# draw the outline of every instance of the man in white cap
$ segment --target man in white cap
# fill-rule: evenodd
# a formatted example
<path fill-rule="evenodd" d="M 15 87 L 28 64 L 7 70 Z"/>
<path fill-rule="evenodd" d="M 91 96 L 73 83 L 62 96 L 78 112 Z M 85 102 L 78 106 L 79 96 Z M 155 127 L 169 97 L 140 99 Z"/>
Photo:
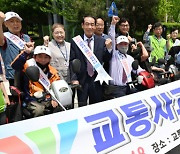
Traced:
<path fill-rule="evenodd" d="M 115 37 L 115 26 L 118 21 L 119 21 L 119 17 L 115 16 L 113 16 L 112 19 L 109 35 L 112 41 L 113 54 L 112 57 L 110 64 L 109 71 L 109 73 L 113 80 L 111 80 L 108 86 L 105 86 L 105 91 L 104 95 L 106 100 L 109 99 L 120 97 L 131 93 L 131 92 L 127 83 L 132 81 L 131 76 L 131 72 L 133 71 L 132 64 L 134 60 L 135 59 L 131 56 L 127 54 L 128 49 L 129 45 L 129 41 L 127 37 L 123 35 L 118 36 L 116 40 Z M 143 71 L 143 69 L 139 67 L 137 70 L 133 70 L 138 73 L 137 74 L 141 71 Z"/>
<path fill-rule="evenodd" d="M 60 107 L 59 107 L 57 102 L 53 100 L 52 100 L 50 95 L 46 93 L 45 87 L 44 87 L 42 82 L 40 82 L 42 76 L 42 78 L 43 82 L 47 83 L 50 85 L 53 81 L 60 80 L 60 78 L 56 69 L 49 64 L 51 59 L 51 53 L 48 47 L 42 46 L 37 46 L 34 50 L 34 57 L 28 60 L 27 59 L 28 56 L 33 50 L 34 43 L 30 42 L 25 45 L 25 50 L 21 51 L 21 52 L 15 59 L 11 64 L 13 69 L 18 70 L 23 70 L 23 73 L 30 66 L 36 66 L 39 68 L 40 72 L 40 78 L 38 82 L 34 82 L 30 80 L 29 79 L 24 73 L 23 78 L 23 90 L 25 94 L 24 99 L 25 103 L 24 106 L 27 106 L 28 109 L 31 110 L 34 117 L 44 115 L 43 107 L 47 107 L 51 109 L 52 109 L 54 113 L 55 111 L 53 110 L 60 111 Z M 38 93 L 41 93 L 46 98 L 42 99 L 37 99 L 42 96 L 37 96 Z"/>
<path fill-rule="evenodd" d="M 23 45 L 23 42 L 29 42 L 31 41 L 29 36 L 21 33 L 22 25 L 21 20 L 22 22 L 22 19 L 17 13 L 13 12 L 8 12 L 4 14 L 3 12 L 0 12 L 0 52 L 2 56 L 4 62 L 6 74 L 6 77 L 9 81 L 11 86 L 12 85 L 14 84 L 14 71 L 10 65 L 11 63 L 14 59 L 19 53 L 20 49 L 19 44 Z M 3 33 L 3 32 L 3 22 L 8 31 L 9 32 Z"/>

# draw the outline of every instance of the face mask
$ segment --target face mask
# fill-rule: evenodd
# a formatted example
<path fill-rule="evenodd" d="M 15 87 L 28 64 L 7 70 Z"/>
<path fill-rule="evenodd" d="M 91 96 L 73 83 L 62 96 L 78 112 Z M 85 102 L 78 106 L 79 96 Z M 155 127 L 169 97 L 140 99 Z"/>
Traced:
<path fill-rule="evenodd" d="M 41 63 L 36 62 L 36 63 L 43 71 L 46 67 L 46 71 L 48 68 L 49 63 L 48 63 L 45 65 L 39 64 Z"/>
<path fill-rule="evenodd" d="M 128 50 L 128 46 L 117 46 L 117 48 L 121 53 L 126 54 Z"/>

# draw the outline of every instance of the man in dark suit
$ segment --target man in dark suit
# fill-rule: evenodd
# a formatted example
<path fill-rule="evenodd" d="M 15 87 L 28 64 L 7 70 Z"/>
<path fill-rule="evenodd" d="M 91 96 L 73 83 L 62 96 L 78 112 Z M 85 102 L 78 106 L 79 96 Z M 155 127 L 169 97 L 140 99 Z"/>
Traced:
<path fill-rule="evenodd" d="M 93 73 L 90 74 L 88 70 L 88 61 L 87 59 L 79 48 L 73 40 L 72 40 L 71 44 L 70 57 L 70 63 L 71 83 L 74 84 L 79 84 L 83 87 L 82 88 L 81 90 L 77 90 L 78 101 L 78 105 L 79 107 L 87 105 L 87 100 L 89 96 L 89 104 L 93 104 L 102 101 L 102 86 L 99 81 L 94 81 L 97 75 L 97 73 L 93 68 Z M 111 58 L 112 54 L 111 55 L 112 47 L 111 40 L 109 39 L 105 41 L 104 39 L 98 36 L 94 35 L 95 27 L 95 20 L 92 16 L 87 16 L 83 18 L 82 27 L 83 31 L 84 29 L 84 34 L 85 35 L 81 36 L 84 41 L 89 47 L 102 65 L 108 63 Z M 71 61 L 75 59 L 80 59 L 81 63 L 80 73 L 73 73 L 72 69 L 71 68 Z"/>

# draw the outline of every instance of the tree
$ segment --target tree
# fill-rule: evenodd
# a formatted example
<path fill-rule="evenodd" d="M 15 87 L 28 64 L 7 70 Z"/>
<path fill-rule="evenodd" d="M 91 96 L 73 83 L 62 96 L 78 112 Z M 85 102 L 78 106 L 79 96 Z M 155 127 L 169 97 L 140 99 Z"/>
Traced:
<path fill-rule="evenodd" d="M 142 31 L 146 29 L 148 24 L 153 24 L 157 19 L 156 15 L 154 11 L 158 3 L 158 0 L 148 0 L 150 1 L 144 0 L 124 0 L 120 10 L 120 17 L 125 17 L 129 19 L 130 24 L 131 28 L 130 28 L 132 36 L 136 34 L 134 33 L 137 31 Z M 143 38 L 138 38 L 141 39 Z"/>
<path fill-rule="evenodd" d="M 16 0 L 18 1 L 10 0 L 1 0 L 0 3 L 1 12 L 2 10 L 4 13 L 8 11 L 13 11 L 18 13 L 23 19 L 23 30 L 26 34 L 29 30 L 32 30 L 32 28 L 36 27 L 37 31 L 41 38 L 42 36 L 42 32 L 41 25 L 46 24 L 48 24 L 47 19 L 47 14 L 42 11 L 40 6 L 43 6 L 44 4 L 44 0 Z"/>
<path fill-rule="evenodd" d="M 99 16 L 104 17 L 108 16 L 106 14 L 106 5 L 105 0 L 85 0 L 87 1 L 83 0 L 50 0 L 46 2 L 46 6 L 42 7 L 42 10 L 45 12 L 54 13 L 64 17 L 64 19 L 68 22 L 68 26 L 66 30 L 70 34 L 69 37 L 70 38 L 75 35 L 79 34 L 80 30 L 82 32 L 81 28 L 81 24 L 83 16 L 89 15 L 92 16 L 97 17 Z"/>
<path fill-rule="evenodd" d="M 157 9 L 157 16 L 160 21 L 164 21 L 167 22 L 168 18 L 168 13 L 169 15 L 171 11 L 171 7 L 174 5 L 172 5 L 172 1 L 170 0 L 169 1 L 165 0 L 159 0 L 159 3 Z"/>
<path fill-rule="evenodd" d="M 179 12 L 180 8 L 180 1 L 178 0 L 170 0 L 172 1 L 172 5 L 171 10 L 169 16 L 173 18 L 171 19 L 176 22 L 180 22 L 180 10 Z"/>

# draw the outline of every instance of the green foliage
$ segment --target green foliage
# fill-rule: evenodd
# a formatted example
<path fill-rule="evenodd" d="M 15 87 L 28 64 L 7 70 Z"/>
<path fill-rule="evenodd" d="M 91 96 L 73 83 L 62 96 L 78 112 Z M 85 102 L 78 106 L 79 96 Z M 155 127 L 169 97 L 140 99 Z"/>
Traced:
<path fill-rule="evenodd" d="M 46 14 L 42 12 L 41 7 L 45 6 L 44 5 L 44 1 L 46 0 L 15 0 L 17 1 L 11 0 L 1 0 L 0 3 L 0 5 L 1 11 L 5 12 L 9 11 L 13 11 L 18 13 L 25 21 L 25 22 L 32 23 L 47 23 L 47 21 Z M 41 18 L 38 18 L 38 15 L 41 15 Z"/>
<path fill-rule="evenodd" d="M 180 29 L 180 23 L 175 22 L 173 23 L 167 23 L 163 22 L 165 23 L 161 23 L 166 26 L 168 30 L 169 30 L 174 27 L 178 27 L 176 28 Z"/>
<path fill-rule="evenodd" d="M 168 13 L 169 14 L 171 11 L 171 7 L 173 7 L 172 1 L 170 0 L 171 1 L 165 0 L 159 0 L 158 6 L 157 9 L 157 15 L 158 19 L 160 19 L 162 21 L 166 21 L 166 17 Z"/>
<path fill-rule="evenodd" d="M 150 1 L 144 0 L 126 0 L 123 5 L 121 3 L 120 10 L 120 17 L 125 17 L 129 19 L 130 24 L 131 28 L 130 27 L 131 32 L 130 32 L 132 36 L 134 36 L 136 31 L 141 31 L 146 29 L 148 24 L 153 23 L 156 21 L 157 21 L 156 14 L 155 16 L 154 10 L 155 10 L 158 3 L 158 0 L 148 0 Z"/>
<path fill-rule="evenodd" d="M 178 0 L 159 0 L 159 1 L 156 12 L 157 12 L 157 16 L 160 21 L 167 21 L 165 20 L 172 22 L 179 22 L 180 20 L 180 12 L 179 14 L 180 6 L 180 1 Z"/>
<path fill-rule="evenodd" d="M 45 7 L 42 7 L 42 9 L 44 12 L 48 12 L 55 13 L 59 15 L 64 17 L 67 21 L 74 22 L 80 22 L 83 16 L 88 15 L 95 16 L 93 17 L 101 16 L 105 16 L 106 12 L 105 7 L 105 1 L 103 0 L 93 1 L 95 0 L 85 0 L 87 1 L 81 0 L 65 0 L 67 1 L 62 0 L 58 0 L 54 1 L 55 0 L 51 0 L 47 2 Z"/>
<path fill-rule="evenodd" d="M 180 8 L 180 1 L 178 0 L 172 0 L 172 3 L 173 7 L 171 7 L 171 11 L 170 15 L 172 15 L 169 17 L 172 17 L 173 21 L 178 22 L 180 22 L 180 10 L 179 12 Z"/>
<path fill-rule="evenodd" d="M 82 20 L 84 16 L 90 15 L 91 16 L 98 17 L 100 16 L 104 18 L 105 19 L 107 19 L 107 15 L 106 4 L 105 0 L 82 0 L 50 0 L 46 2 L 44 7 L 40 8 L 45 12 L 49 12 L 57 14 L 60 16 L 63 16 L 66 21 L 69 24 L 66 26 L 67 40 L 69 40 L 74 36 L 82 32 L 81 25 Z"/>
<path fill-rule="evenodd" d="M 96 17 L 101 17 L 110 23 L 110 19 L 107 15 L 107 8 L 111 5 L 112 1 L 116 3 L 119 12 L 119 16 L 128 18 L 130 23 L 131 29 L 130 27 L 131 32 L 130 32 L 132 36 L 135 36 L 146 30 L 148 24 L 152 24 L 158 21 L 166 21 L 165 18 L 166 16 L 169 22 L 180 22 L 180 12 L 179 14 L 180 7 L 180 0 L 16 0 L 17 1 L 11 0 L 0 0 L 0 5 L 1 11 L 6 12 L 11 10 L 17 12 L 23 19 L 23 25 L 29 25 L 24 28 L 29 31 L 33 31 L 35 26 L 38 34 L 42 37 L 41 33 L 46 34 L 48 29 L 39 28 L 42 26 L 40 25 L 48 25 L 48 21 L 47 14 L 57 14 L 65 20 L 67 24 L 66 29 L 68 36 L 68 40 L 75 35 L 82 33 L 81 25 L 81 21 L 83 16 L 90 15 Z"/>

